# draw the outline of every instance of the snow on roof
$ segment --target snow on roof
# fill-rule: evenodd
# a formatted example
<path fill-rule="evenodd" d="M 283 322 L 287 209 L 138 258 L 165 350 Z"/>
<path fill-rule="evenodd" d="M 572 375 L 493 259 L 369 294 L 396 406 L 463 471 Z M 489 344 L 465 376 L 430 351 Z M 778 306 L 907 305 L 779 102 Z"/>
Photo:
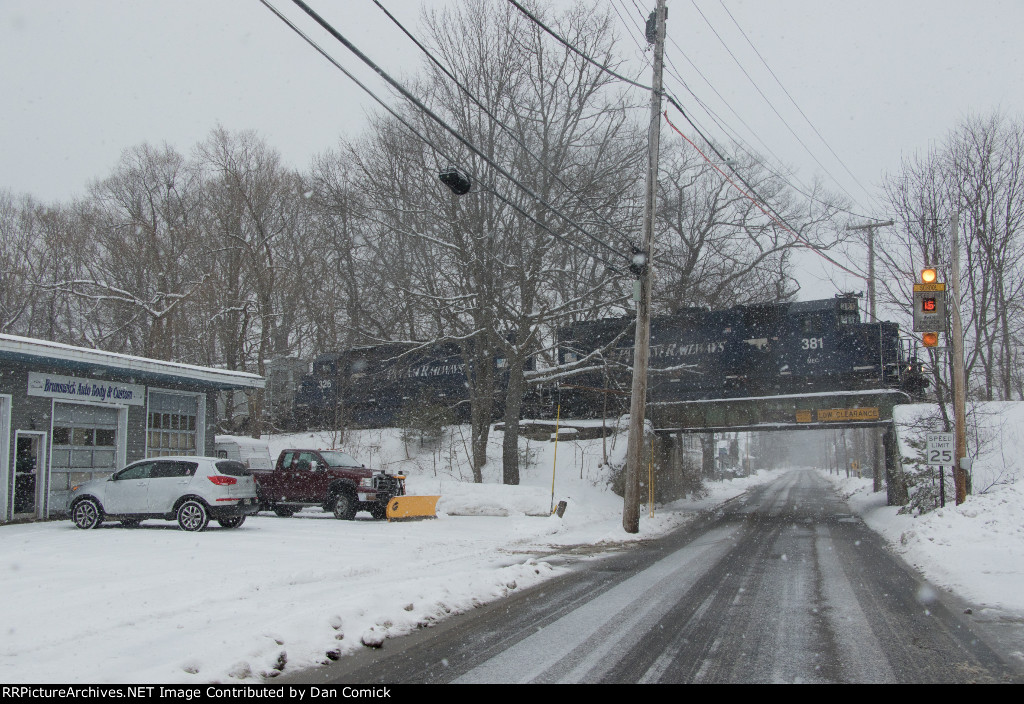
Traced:
<path fill-rule="evenodd" d="M 231 371 L 165 361 L 73 346 L 49 341 L 4 334 L 0 334 L 0 357 L 52 360 L 59 363 L 69 363 L 73 365 L 98 366 L 162 377 L 172 377 L 207 383 L 222 388 L 265 388 L 265 379 L 258 375 L 246 372 Z"/>

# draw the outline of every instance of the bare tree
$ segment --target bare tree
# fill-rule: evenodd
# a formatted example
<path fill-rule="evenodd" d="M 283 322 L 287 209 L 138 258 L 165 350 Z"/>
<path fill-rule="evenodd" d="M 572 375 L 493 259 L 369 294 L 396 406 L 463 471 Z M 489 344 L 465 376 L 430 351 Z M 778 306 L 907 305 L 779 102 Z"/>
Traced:
<path fill-rule="evenodd" d="M 247 368 L 265 376 L 267 359 L 276 354 L 287 354 L 294 325 L 290 289 L 302 284 L 299 272 L 289 271 L 285 263 L 301 247 L 299 230 L 303 214 L 302 183 L 299 177 L 282 166 L 279 154 L 253 132 L 230 133 L 219 126 L 197 149 L 197 154 L 206 175 L 211 229 L 206 250 L 218 264 L 223 327 L 222 344 L 230 368 Z M 264 419 L 263 393 L 256 391 L 249 396 L 249 418 L 253 425 L 251 431 L 258 436 Z"/>
<path fill-rule="evenodd" d="M 906 157 L 897 173 L 886 177 L 885 190 L 898 224 L 879 250 L 884 276 L 880 280 L 884 301 L 910 315 L 911 287 L 923 265 L 949 266 L 949 230 L 952 213 L 959 213 L 961 234 L 961 313 L 966 339 L 966 366 L 969 395 L 982 399 L 1008 399 L 1020 392 L 1018 364 L 1024 320 L 1018 301 L 1024 288 L 1024 269 L 1021 264 L 1024 247 L 1024 125 L 998 114 L 983 119 L 970 117 L 953 129 L 942 144 L 926 154 Z M 932 373 L 940 404 L 948 394 L 948 362 L 944 356 L 930 349 Z"/>
<path fill-rule="evenodd" d="M 183 344 L 188 336 L 188 318 L 183 311 L 184 303 L 198 291 L 205 279 L 195 251 L 202 201 L 199 175 L 171 147 L 156 148 L 146 145 L 126 150 L 113 175 L 93 185 L 88 200 L 76 208 L 74 228 L 64 243 L 54 240 L 52 246 L 69 245 L 79 253 L 81 265 L 72 274 L 45 284 L 49 290 L 82 300 L 96 313 L 89 323 L 97 328 L 77 332 L 95 346 L 157 358 L 191 361 L 188 345 Z"/>

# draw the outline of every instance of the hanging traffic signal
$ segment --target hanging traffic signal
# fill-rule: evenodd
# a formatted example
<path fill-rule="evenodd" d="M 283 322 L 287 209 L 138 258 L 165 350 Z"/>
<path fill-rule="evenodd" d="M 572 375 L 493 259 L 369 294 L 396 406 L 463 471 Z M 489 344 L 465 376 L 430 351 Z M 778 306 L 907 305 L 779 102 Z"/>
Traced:
<path fill-rule="evenodd" d="M 937 280 L 937 270 L 934 268 L 926 268 L 921 271 L 921 282 L 925 284 L 934 284 Z"/>
<path fill-rule="evenodd" d="M 938 332 L 925 332 L 922 336 L 922 343 L 924 347 L 930 348 L 934 348 L 938 346 L 939 336 Z"/>

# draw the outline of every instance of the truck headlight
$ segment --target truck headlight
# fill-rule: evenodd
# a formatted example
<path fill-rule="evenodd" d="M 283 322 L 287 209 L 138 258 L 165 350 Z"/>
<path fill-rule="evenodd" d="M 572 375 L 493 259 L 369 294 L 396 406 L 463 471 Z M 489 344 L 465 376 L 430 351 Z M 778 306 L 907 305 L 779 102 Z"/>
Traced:
<path fill-rule="evenodd" d="M 367 488 L 373 488 L 373 477 L 364 477 L 360 479 L 360 487 Z"/>

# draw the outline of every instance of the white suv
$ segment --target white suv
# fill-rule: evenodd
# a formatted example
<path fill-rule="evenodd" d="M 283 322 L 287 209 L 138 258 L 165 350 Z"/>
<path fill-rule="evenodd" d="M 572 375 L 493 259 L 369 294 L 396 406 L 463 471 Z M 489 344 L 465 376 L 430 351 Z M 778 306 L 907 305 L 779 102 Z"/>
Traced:
<path fill-rule="evenodd" d="M 240 526 L 248 515 L 255 514 L 259 509 L 254 482 L 247 467 L 238 461 L 208 457 L 180 456 L 154 458 L 135 462 L 105 479 L 93 480 L 72 488 L 68 508 L 71 518 L 77 527 L 83 529 L 97 528 L 105 519 L 117 520 L 127 527 L 134 527 L 146 519 L 176 520 L 183 531 L 203 531 L 212 517 L 227 529 Z"/>

